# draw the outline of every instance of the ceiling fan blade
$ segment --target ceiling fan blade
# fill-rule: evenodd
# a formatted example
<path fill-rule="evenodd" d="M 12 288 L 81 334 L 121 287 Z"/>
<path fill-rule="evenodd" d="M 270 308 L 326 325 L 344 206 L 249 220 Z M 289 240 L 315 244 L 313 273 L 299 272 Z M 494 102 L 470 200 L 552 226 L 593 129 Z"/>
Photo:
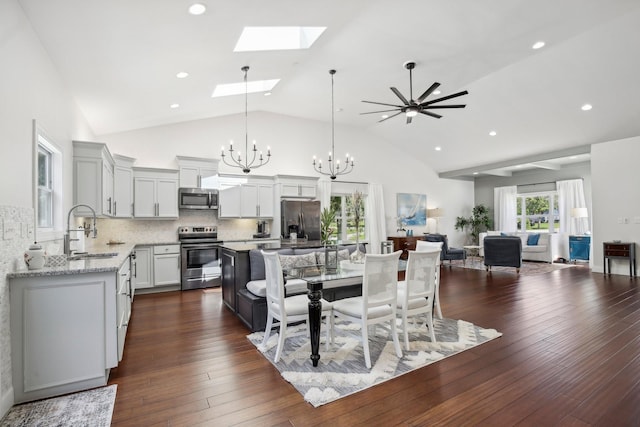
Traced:
<path fill-rule="evenodd" d="M 402 111 L 399 112 L 388 117 L 383 119 L 379 120 L 378 123 L 385 121 L 398 115 L 402 113 Z"/>
<path fill-rule="evenodd" d="M 360 113 L 360 115 L 369 114 L 381 113 L 394 111 L 398 111 L 397 107 L 396 109 L 384 110 L 376 111 L 366 112 Z"/>
<path fill-rule="evenodd" d="M 396 96 L 402 100 L 405 105 L 409 105 L 409 103 L 404 96 L 400 93 L 398 89 L 394 87 L 389 88 L 396 94 Z"/>
<path fill-rule="evenodd" d="M 431 109 L 450 108 L 465 108 L 466 106 L 466 104 L 456 104 L 454 105 L 428 105 L 421 108 L 426 109 Z"/>
<path fill-rule="evenodd" d="M 419 104 L 423 107 L 442 101 L 469 94 L 467 90 L 460 92 L 454 94 L 439 98 Z"/>
<path fill-rule="evenodd" d="M 442 116 L 437 114 L 426 111 L 420 111 L 421 114 L 427 115 L 438 119 L 442 117 Z"/>
<path fill-rule="evenodd" d="M 363 100 L 360 102 L 363 102 L 373 104 L 389 106 L 400 108 L 401 108 L 405 107 L 402 105 L 398 105 L 385 103 L 370 101 Z"/>
<path fill-rule="evenodd" d="M 430 95 L 433 91 L 440 86 L 440 83 L 436 82 L 435 82 L 415 101 L 419 104 L 423 102 L 422 101 Z"/>
<path fill-rule="evenodd" d="M 410 124 L 412 122 L 412 118 L 411 116 L 407 116 L 406 120 L 406 124 Z"/>

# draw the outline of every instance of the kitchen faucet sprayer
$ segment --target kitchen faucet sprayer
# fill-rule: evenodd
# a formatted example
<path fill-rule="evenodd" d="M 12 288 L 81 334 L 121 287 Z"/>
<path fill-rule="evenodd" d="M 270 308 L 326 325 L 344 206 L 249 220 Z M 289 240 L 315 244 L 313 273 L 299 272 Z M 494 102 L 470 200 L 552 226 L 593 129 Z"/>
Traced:
<path fill-rule="evenodd" d="M 97 221 L 95 210 L 91 206 L 84 204 L 79 204 L 74 206 L 69 210 L 67 218 L 67 225 L 66 232 L 64 236 L 64 255 L 71 255 L 70 241 L 74 240 L 74 241 L 79 239 L 71 239 L 70 236 L 71 229 L 70 228 L 70 219 L 72 211 L 77 208 L 82 206 L 90 209 L 93 215 L 93 238 L 97 238 L 97 234 L 96 219 Z"/>

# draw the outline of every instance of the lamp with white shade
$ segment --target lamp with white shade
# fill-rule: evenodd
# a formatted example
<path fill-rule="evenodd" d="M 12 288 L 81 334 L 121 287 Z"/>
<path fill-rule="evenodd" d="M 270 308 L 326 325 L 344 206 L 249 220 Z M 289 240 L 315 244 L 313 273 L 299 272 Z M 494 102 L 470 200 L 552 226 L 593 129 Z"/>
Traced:
<path fill-rule="evenodd" d="M 588 209 L 585 207 L 577 207 L 571 209 L 570 216 L 576 220 L 576 230 L 577 234 L 589 234 L 589 232 L 584 230 L 589 227 L 585 224 L 585 219 L 588 218 Z"/>
<path fill-rule="evenodd" d="M 434 218 L 436 222 L 436 233 L 438 233 L 438 224 L 439 218 L 443 217 L 444 213 L 443 209 L 439 208 L 432 208 L 434 209 L 429 209 L 427 210 L 427 214 L 428 218 Z"/>

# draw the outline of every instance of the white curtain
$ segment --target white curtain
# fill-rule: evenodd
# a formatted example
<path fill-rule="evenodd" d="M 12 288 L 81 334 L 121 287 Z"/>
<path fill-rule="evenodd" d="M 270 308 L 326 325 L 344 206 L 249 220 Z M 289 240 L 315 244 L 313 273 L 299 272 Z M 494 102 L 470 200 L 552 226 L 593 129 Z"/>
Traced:
<path fill-rule="evenodd" d="M 585 199 L 582 179 L 575 179 L 573 180 L 557 181 L 556 183 L 558 198 L 558 206 L 560 222 L 560 233 L 564 233 L 572 235 L 582 235 L 589 230 L 589 218 L 571 218 L 571 212 L 573 208 L 587 208 Z"/>
<path fill-rule="evenodd" d="M 367 248 L 367 252 L 376 254 L 380 252 L 381 241 L 386 240 L 386 231 L 384 202 L 382 184 L 369 184 L 368 195 L 366 198 L 366 204 L 367 222 L 369 234 L 369 247 Z"/>
<path fill-rule="evenodd" d="M 321 180 L 318 182 L 319 188 L 319 199 L 321 203 L 321 209 L 330 208 L 331 193 L 332 185 L 331 181 L 325 180 Z"/>
<path fill-rule="evenodd" d="M 498 187 L 494 188 L 494 230 L 498 230 L 508 232 L 513 232 L 517 231 L 517 186 L 508 186 L 506 187 Z"/>

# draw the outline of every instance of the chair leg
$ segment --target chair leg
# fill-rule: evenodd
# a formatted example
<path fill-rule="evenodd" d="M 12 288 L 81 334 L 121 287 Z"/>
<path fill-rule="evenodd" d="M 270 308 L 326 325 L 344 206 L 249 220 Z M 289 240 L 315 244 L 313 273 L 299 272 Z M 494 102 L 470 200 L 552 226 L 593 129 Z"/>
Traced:
<path fill-rule="evenodd" d="M 262 346 L 265 346 L 269 339 L 273 322 L 273 317 L 270 313 L 268 316 L 263 339 Z"/>
<path fill-rule="evenodd" d="M 274 363 L 278 362 L 281 356 L 282 350 L 284 346 L 287 325 L 283 318 L 280 322 L 279 334 L 277 347 L 276 354 L 274 359 Z"/>
<path fill-rule="evenodd" d="M 410 350 L 408 332 L 408 320 L 407 315 L 403 313 L 402 318 L 402 325 L 404 338 L 405 348 L 408 352 Z"/>
<path fill-rule="evenodd" d="M 333 318 L 333 314 L 331 311 L 330 313 L 326 315 L 326 329 L 327 327 L 326 336 L 326 342 L 325 347 L 326 351 L 330 351 L 329 350 L 330 343 L 333 343 L 333 324 L 334 326 Z"/>
<path fill-rule="evenodd" d="M 363 323 L 361 328 L 362 332 L 362 339 L 363 351 L 365 358 L 365 364 L 368 369 L 372 368 L 371 367 L 371 361 L 369 349 L 368 334 L 368 326 Z"/>
<path fill-rule="evenodd" d="M 391 326 L 391 331 L 395 349 L 396 351 L 396 355 L 400 358 L 402 358 L 403 354 L 400 345 L 398 337 L 396 324 L 395 319 L 396 315 L 390 320 Z"/>
<path fill-rule="evenodd" d="M 427 317 L 427 324 L 430 334 L 431 342 L 434 343 L 436 342 L 435 333 L 433 325 L 433 313 L 426 313 Z"/>

